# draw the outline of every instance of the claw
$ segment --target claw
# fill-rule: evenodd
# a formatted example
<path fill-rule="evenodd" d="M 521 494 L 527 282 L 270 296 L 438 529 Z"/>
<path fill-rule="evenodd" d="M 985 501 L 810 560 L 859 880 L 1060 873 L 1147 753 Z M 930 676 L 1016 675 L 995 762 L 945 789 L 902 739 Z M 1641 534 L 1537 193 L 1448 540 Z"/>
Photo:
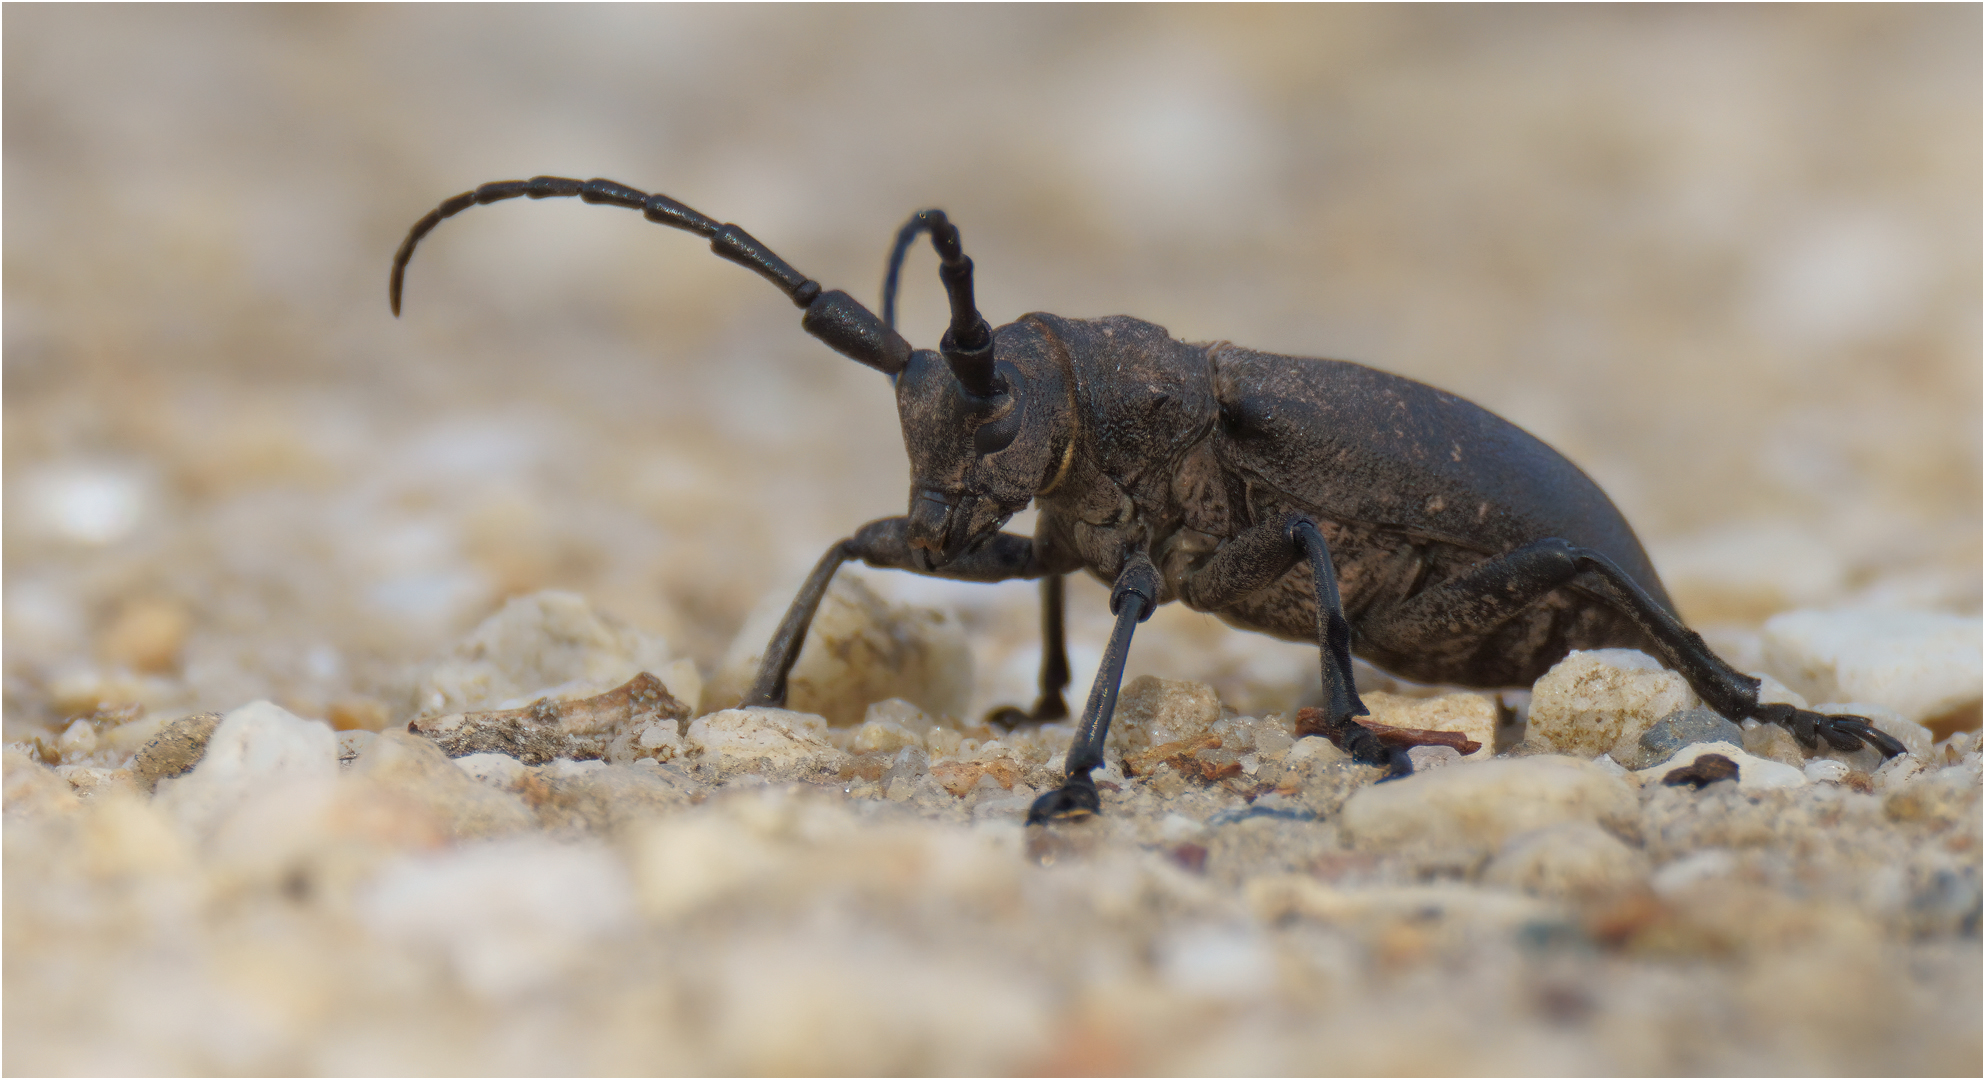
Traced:
<path fill-rule="evenodd" d="M 1086 773 L 1070 778 L 1064 786 L 1038 798 L 1030 808 L 1026 822 L 1029 826 L 1055 821 L 1079 820 L 1096 814 L 1100 809 L 1100 797 L 1094 782 Z"/>
<path fill-rule="evenodd" d="M 1414 770 L 1409 755 L 1409 747 L 1394 747 L 1389 750 L 1389 759 L 1386 763 L 1387 773 L 1379 779 L 1379 783 L 1403 778 L 1412 775 Z"/>
<path fill-rule="evenodd" d="M 1906 752 L 1903 744 L 1862 717 L 1847 715 L 1825 715 L 1779 703 L 1758 706 L 1751 715 L 1760 722 L 1775 723 L 1789 731 L 1808 750 L 1817 750 L 1823 741 L 1836 750 L 1850 752 L 1870 744 L 1887 758 Z"/>
<path fill-rule="evenodd" d="M 1858 736 L 1857 745 L 1863 740 L 1872 745 L 1886 758 L 1891 758 L 1906 752 L 1907 748 L 1899 741 L 1864 718 L 1846 715 L 1827 716 L 1827 726 L 1849 737 Z"/>

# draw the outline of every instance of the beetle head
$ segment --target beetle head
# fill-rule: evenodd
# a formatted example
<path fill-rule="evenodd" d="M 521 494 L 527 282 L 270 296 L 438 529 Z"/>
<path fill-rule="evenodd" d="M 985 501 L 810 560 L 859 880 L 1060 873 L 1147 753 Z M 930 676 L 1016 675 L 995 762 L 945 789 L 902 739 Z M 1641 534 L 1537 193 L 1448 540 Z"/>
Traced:
<path fill-rule="evenodd" d="M 897 404 L 913 476 L 907 527 L 914 560 L 925 570 L 939 568 L 992 537 L 1011 516 L 1026 507 L 1055 477 L 1069 442 L 1068 401 L 1059 366 L 1033 345 L 1038 335 L 1017 323 L 995 333 L 991 394 L 972 394 L 943 357 L 931 350 L 916 350 L 896 381 Z"/>

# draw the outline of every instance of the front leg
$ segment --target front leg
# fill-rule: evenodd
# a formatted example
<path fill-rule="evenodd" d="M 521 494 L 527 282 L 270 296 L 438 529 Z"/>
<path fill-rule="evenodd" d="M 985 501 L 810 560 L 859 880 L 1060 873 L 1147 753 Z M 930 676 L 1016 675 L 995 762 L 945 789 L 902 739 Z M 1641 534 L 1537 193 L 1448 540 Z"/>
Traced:
<path fill-rule="evenodd" d="M 818 607 L 836 571 L 847 560 L 858 559 L 871 567 L 908 570 L 933 576 L 988 583 L 1041 577 L 1048 572 L 1035 556 L 1031 539 L 1003 532 L 936 571 L 920 569 L 913 560 L 907 537 L 907 517 L 879 519 L 862 526 L 854 535 L 831 546 L 806 579 L 768 645 L 758 673 L 741 705 L 782 707 L 786 700 L 787 680 Z"/>
<path fill-rule="evenodd" d="M 1140 551 L 1128 558 L 1113 587 L 1110 605 L 1116 621 L 1066 761 L 1064 786 L 1037 799 L 1029 810 L 1027 824 L 1088 817 L 1100 809 L 1100 798 L 1090 772 L 1104 763 L 1103 751 L 1135 625 L 1147 618 L 1156 605 L 1162 580 L 1147 555 Z"/>

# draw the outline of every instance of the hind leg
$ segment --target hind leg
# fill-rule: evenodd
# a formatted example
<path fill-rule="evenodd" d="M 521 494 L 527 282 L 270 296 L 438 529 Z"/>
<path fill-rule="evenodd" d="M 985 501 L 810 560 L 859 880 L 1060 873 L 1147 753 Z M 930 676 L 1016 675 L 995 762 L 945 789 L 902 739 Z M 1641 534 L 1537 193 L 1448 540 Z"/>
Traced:
<path fill-rule="evenodd" d="M 1758 702 L 1758 681 L 1735 670 L 1710 650 L 1704 641 L 1605 556 L 1554 537 L 1534 542 L 1483 563 L 1384 612 L 1367 614 L 1359 628 L 1364 639 L 1387 651 L 1408 652 L 1445 639 L 1489 633 L 1557 589 L 1571 585 L 1595 597 L 1631 620 L 1654 646 L 1661 660 L 1684 677 L 1711 708 L 1733 719 L 1753 718 L 1785 727 L 1808 748 L 1817 748 L 1821 740 L 1841 751 L 1857 749 L 1866 742 L 1889 758 L 1904 751 L 1903 745 L 1862 717 L 1825 715 L 1780 704 Z"/>

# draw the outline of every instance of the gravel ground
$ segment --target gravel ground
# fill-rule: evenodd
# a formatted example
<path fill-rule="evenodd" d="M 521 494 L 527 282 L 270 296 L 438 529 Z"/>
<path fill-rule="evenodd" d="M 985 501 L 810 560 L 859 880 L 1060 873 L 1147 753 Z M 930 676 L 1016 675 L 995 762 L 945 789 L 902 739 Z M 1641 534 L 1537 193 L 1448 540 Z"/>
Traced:
<path fill-rule="evenodd" d="M 9 1073 L 892 1072 L 1967 1073 L 1979 1071 L 1980 27 L 1977 8 L 81 8 L 12 6 L 5 21 L 5 1071 Z M 807 339 L 787 302 L 691 239 L 576 201 L 478 208 L 439 230 L 411 269 L 404 319 L 385 310 L 386 262 L 412 219 L 475 182 L 543 173 L 619 178 L 742 224 L 806 272 L 869 300 L 891 232 L 917 206 L 942 205 L 962 227 L 987 316 L 1138 314 L 1184 338 L 1357 359 L 1451 389 L 1516 421 L 1585 467 L 1633 520 L 1684 615 L 1733 661 L 1811 702 L 1857 703 L 1912 746 L 1902 765 L 1804 751 L 1766 730 L 1675 736 L 1738 762 L 1738 781 L 1672 787 L 1640 737 L 1682 708 L 1633 657 L 1580 658 L 1526 692 L 1456 697 L 1363 671 L 1360 683 L 1399 715 L 1487 725 L 1486 761 L 1425 752 L 1425 776 L 1387 786 L 1290 729 L 1318 692 L 1314 653 L 1168 607 L 1138 635 L 1102 818 L 1031 835 L 1017 823 L 1067 731 L 995 732 L 976 718 L 1030 696 L 1039 653 L 1033 590 L 850 572 L 836 634 L 919 643 L 918 655 L 817 670 L 804 713 L 711 712 L 800 578 L 834 537 L 903 507 L 908 474 L 880 378 Z M 448 759 L 406 724 L 602 695 L 645 671 L 660 688 L 564 709 L 574 759 L 513 748 Z M 1108 635 L 1103 585 L 1071 581 L 1069 634 L 1078 697 Z M 920 251 L 905 283 L 905 331 L 929 345 L 943 328 L 943 297 Z"/>

